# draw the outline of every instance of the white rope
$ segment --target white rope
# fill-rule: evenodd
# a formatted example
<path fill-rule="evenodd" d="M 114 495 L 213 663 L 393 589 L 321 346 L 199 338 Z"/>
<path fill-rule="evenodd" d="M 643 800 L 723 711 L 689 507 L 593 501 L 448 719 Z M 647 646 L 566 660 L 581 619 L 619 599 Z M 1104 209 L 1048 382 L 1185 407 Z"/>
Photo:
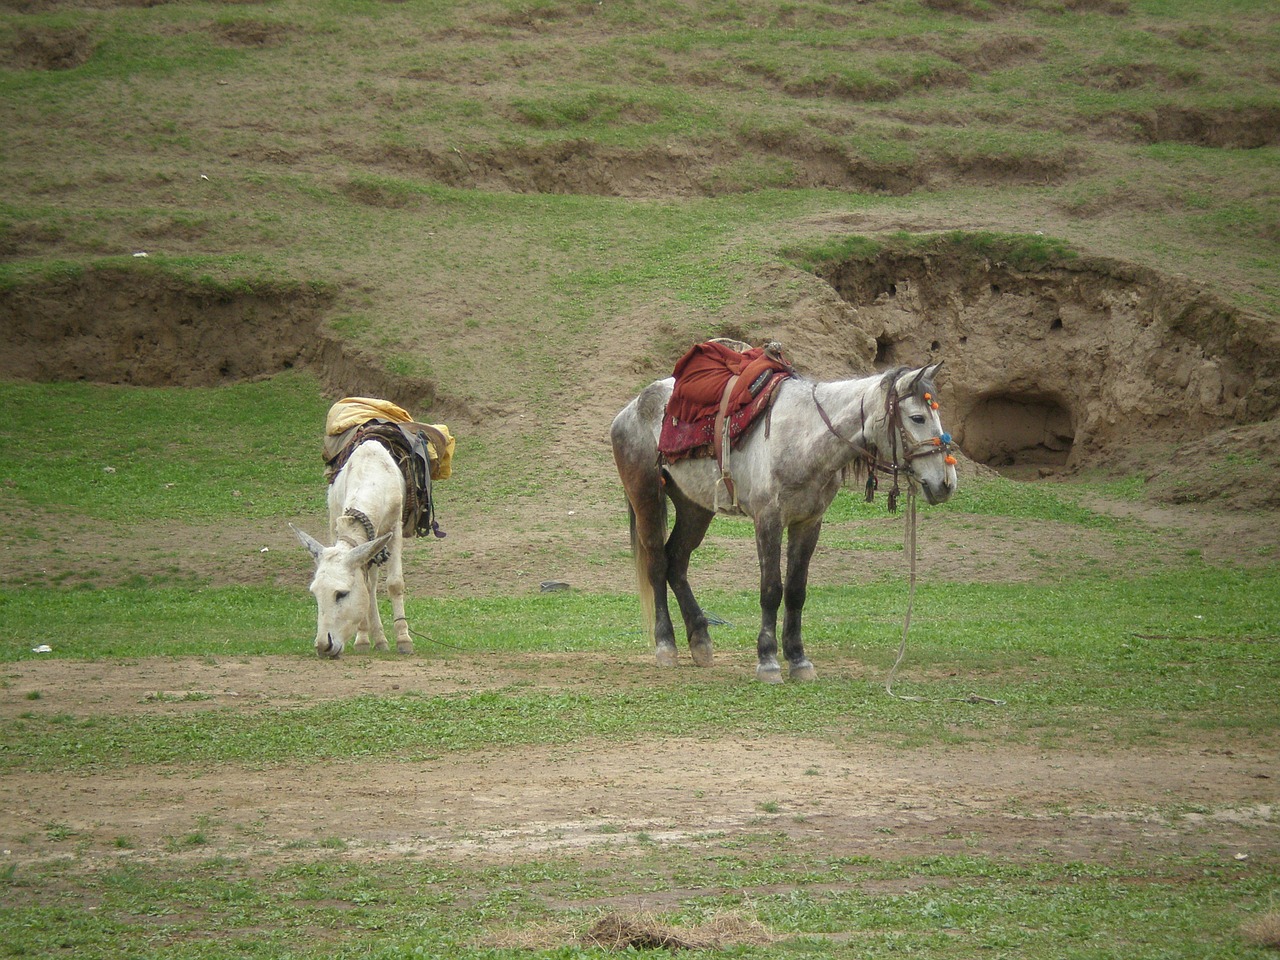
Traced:
<path fill-rule="evenodd" d="M 909 483 L 907 494 L 906 527 L 904 534 L 904 551 L 907 555 L 909 567 L 909 591 L 901 638 L 895 661 L 885 681 L 885 691 L 890 697 L 900 700 L 914 702 L 930 702 L 930 698 L 898 694 L 893 691 L 892 686 L 897 672 L 905 656 L 916 587 L 916 556 L 917 504 L 915 490 Z M 943 699 L 950 701 L 970 703 L 983 703 L 995 705 L 1004 705 L 1006 701 L 970 694 L 964 697 L 948 697 Z"/>

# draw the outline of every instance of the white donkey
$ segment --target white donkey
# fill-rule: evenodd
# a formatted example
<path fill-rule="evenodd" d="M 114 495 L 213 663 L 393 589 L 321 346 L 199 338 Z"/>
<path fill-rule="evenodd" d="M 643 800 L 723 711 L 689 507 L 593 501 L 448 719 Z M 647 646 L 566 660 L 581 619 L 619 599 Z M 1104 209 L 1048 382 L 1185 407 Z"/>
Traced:
<path fill-rule="evenodd" d="M 397 653 L 408 654 L 414 651 L 404 607 L 405 589 L 402 561 L 402 513 L 405 495 L 404 478 L 388 450 L 379 442 L 369 441 L 360 444 L 330 485 L 328 496 L 330 527 L 335 545 L 327 547 L 290 523 L 290 527 L 315 560 L 316 567 L 310 590 L 319 605 L 315 648 L 319 656 L 337 658 L 352 639 L 357 652 L 390 649 L 378 610 L 376 590 L 379 566 L 385 566 L 387 589 L 393 609 Z"/>

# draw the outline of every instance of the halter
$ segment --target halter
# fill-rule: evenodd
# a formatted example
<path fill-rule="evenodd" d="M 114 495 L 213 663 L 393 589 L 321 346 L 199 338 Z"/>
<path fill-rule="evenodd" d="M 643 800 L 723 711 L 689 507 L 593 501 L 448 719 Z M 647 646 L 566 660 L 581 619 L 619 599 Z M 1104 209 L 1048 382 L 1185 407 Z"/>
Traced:
<path fill-rule="evenodd" d="M 815 382 L 811 389 L 814 403 L 822 420 L 830 432 L 848 445 L 865 461 L 868 472 L 866 487 L 866 502 L 871 502 L 878 487 L 877 468 L 892 475 L 893 486 L 889 493 L 888 510 L 895 513 L 900 489 L 898 478 L 901 471 L 908 470 L 912 461 L 921 457 L 937 454 L 943 455 L 946 465 L 955 465 L 957 459 L 951 454 L 952 440 L 950 433 L 920 441 L 912 441 L 905 425 L 896 386 L 896 377 L 890 374 L 885 400 L 885 419 L 890 447 L 890 456 L 887 461 L 878 457 L 878 447 L 869 449 L 840 434 L 818 399 Z M 925 392 L 922 399 L 935 411 L 940 407 L 930 392 Z M 862 423 L 866 423 L 865 400 L 861 414 Z"/>
<path fill-rule="evenodd" d="M 375 527 L 370 518 L 364 513 L 354 508 L 347 508 L 342 516 L 354 519 L 363 527 L 367 535 L 367 542 L 375 539 L 376 533 Z M 389 548 L 384 546 L 370 561 L 373 565 L 381 565 L 389 559 Z M 339 535 L 338 539 L 348 543 L 353 548 L 360 545 L 349 537 Z"/>

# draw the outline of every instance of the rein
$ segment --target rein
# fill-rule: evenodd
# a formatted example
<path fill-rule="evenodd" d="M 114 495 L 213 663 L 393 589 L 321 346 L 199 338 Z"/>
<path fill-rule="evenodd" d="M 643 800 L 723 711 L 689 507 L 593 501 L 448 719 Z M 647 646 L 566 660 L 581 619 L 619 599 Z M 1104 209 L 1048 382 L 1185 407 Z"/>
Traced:
<path fill-rule="evenodd" d="M 909 566 L 909 591 L 901 638 L 895 661 L 886 678 L 884 688 L 887 695 L 895 699 L 912 702 L 931 702 L 931 698 L 909 695 L 901 695 L 894 692 L 892 687 L 897 671 L 905 656 L 916 587 L 916 536 L 917 522 L 916 495 L 909 487 L 907 505 L 907 520 L 904 544 L 904 551 L 908 554 Z M 940 698 L 946 701 L 976 704 L 981 703 L 999 706 L 1005 705 L 1006 701 L 972 694 L 962 697 L 952 697 Z"/>
<path fill-rule="evenodd" d="M 831 433 L 849 446 L 866 461 L 869 475 L 866 487 L 866 501 L 871 502 L 878 484 L 874 471 L 878 469 L 892 474 L 893 484 L 888 500 L 888 510 L 894 513 L 900 489 L 898 479 L 899 472 L 909 467 L 911 461 L 920 457 L 935 454 L 943 454 L 950 465 L 955 462 L 951 452 L 951 436 L 946 434 L 912 444 L 905 428 L 895 382 L 888 385 L 885 402 L 886 426 L 890 444 L 890 458 L 887 462 L 879 458 L 875 450 L 863 446 L 839 433 L 817 397 L 815 382 L 812 388 L 813 401 L 823 422 Z M 914 487 L 908 484 L 904 547 L 909 569 L 909 590 L 901 637 L 895 661 L 886 678 L 884 687 L 886 694 L 895 699 L 914 702 L 929 702 L 930 698 L 897 694 L 891 689 L 898 670 L 905 657 L 917 583 L 917 499 Z M 964 697 L 947 697 L 948 701 L 1004 705 L 1005 701 L 970 694 Z M 928 392 L 923 397 L 935 411 L 938 404 Z M 866 423 L 865 408 L 862 413 L 862 423 Z M 899 441 L 902 447 L 901 458 L 898 451 Z"/>

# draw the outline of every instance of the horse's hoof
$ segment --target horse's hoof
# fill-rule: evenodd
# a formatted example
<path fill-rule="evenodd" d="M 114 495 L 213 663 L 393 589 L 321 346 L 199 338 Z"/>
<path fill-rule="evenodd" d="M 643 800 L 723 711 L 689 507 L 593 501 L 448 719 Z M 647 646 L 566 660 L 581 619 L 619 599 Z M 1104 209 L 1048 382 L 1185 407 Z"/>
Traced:
<path fill-rule="evenodd" d="M 789 674 L 789 679 L 796 681 L 812 681 L 817 679 L 817 675 L 816 670 L 811 662 L 806 659 L 790 665 Z"/>
<path fill-rule="evenodd" d="M 771 665 L 758 665 L 756 673 L 757 679 L 763 682 L 773 684 L 781 684 L 783 680 L 780 668 L 775 664 Z"/>
<path fill-rule="evenodd" d="M 658 644 L 655 649 L 655 658 L 657 666 L 661 668 L 674 668 L 677 664 L 677 654 L 674 645 Z"/>
<path fill-rule="evenodd" d="M 398 641 L 396 647 L 397 653 L 407 655 L 414 653 L 414 646 L 412 641 Z"/>
<path fill-rule="evenodd" d="M 690 649 L 693 662 L 697 667 L 709 667 L 713 666 L 714 660 L 713 648 L 709 642 L 702 642 L 704 643 L 691 644 Z"/>
<path fill-rule="evenodd" d="M 389 652 L 390 648 L 388 641 L 384 639 L 374 644 L 374 649 L 379 652 Z"/>
<path fill-rule="evenodd" d="M 360 653 L 368 653 L 371 648 L 370 642 L 366 639 L 362 640 L 357 640 L 354 645 L 355 652 Z"/>

